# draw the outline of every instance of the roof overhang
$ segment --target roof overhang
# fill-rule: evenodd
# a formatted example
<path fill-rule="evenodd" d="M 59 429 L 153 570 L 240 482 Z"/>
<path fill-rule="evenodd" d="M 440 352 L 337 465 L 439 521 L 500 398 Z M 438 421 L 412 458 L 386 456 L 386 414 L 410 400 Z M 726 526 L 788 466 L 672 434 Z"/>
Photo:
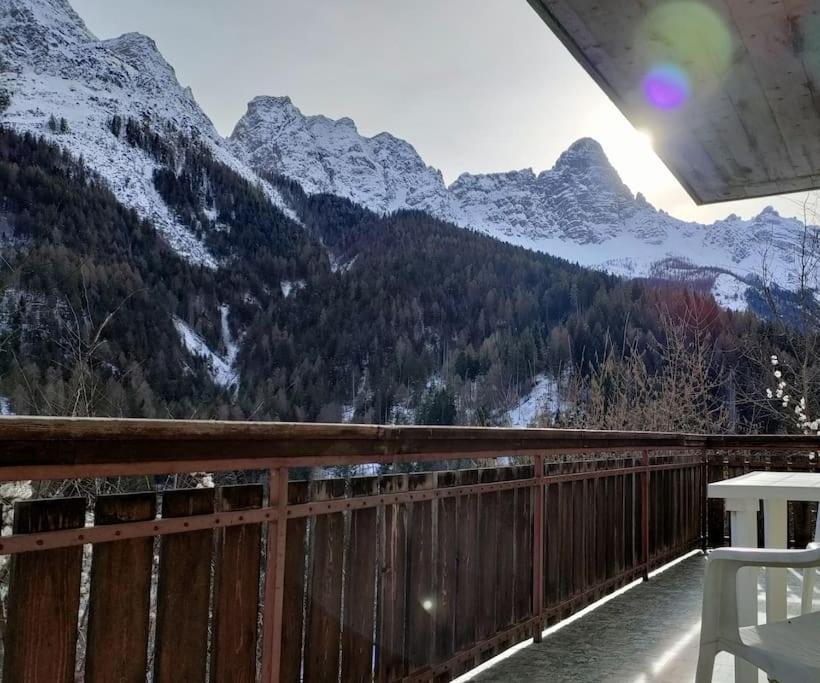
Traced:
<path fill-rule="evenodd" d="M 527 0 L 534 9 L 636 128 L 650 131 L 656 152 L 698 205 L 820 188 L 820 4 L 817 0 L 706 0 L 702 2 L 645 0 Z"/>

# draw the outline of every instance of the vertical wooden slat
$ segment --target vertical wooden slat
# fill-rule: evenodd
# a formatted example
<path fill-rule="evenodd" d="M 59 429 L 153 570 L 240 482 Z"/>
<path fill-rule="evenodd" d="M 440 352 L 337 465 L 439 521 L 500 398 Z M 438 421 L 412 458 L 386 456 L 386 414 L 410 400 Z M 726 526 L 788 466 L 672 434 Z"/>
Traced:
<path fill-rule="evenodd" d="M 429 664 L 432 653 L 434 626 L 433 615 L 436 597 L 434 593 L 433 574 L 433 501 L 421 501 L 410 504 L 408 544 L 407 648 L 410 672 Z M 430 473 L 410 474 L 408 483 L 409 491 L 428 489 L 435 487 L 435 473 Z"/>
<path fill-rule="evenodd" d="M 497 550 L 496 554 L 498 566 L 497 575 L 495 622 L 495 632 L 499 632 L 510 626 L 514 622 L 515 546 L 515 493 L 512 489 L 497 493 Z M 508 481 L 515 477 L 515 467 L 503 467 L 498 470 L 498 481 Z M 499 649 L 503 649 L 507 643 L 501 643 Z"/>
<path fill-rule="evenodd" d="M 98 544 L 93 547 L 85 671 L 85 679 L 88 683 L 112 681 L 137 683 L 145 680 L 148 650 L 150 595 L 153 557 L 153 536 Z M 156 516 L 156 493 L 140 493 L 97 497 L 95 505 L 95 526 L 149 520 Z"/>
<path fill-rule="evenodd" d="M 516 579 L 515 584 L 514 619 L 517 623 L 530 615 L 533 602 L 533 529 L 532 506 L 533 488 L 528 487 L 516 489 L 515 494 L 515 532 L 516 546 L 515 569 Z M 521 479 L 532 478 L 533 466 L 519 466 L 517 470 L 517 477 Z"/>
<path fill-rule="evenodd" d="M 495 598 L 498 581 L 497 572 L 497 554 L 494 550 L 497 546 L 497 526 L 498 497 L 496 492 L 486 492 L 479 495 L 479 592 L 476 640 L 484 640 L 493 635 L 495 624 Z M 480 471 L 480 483 L 488 483 L 495 482 L 497 478 L 497 471 L 491 467 Z M 478 658 L 482 660 L 491 657 L 492 652 Z"/>
<path fill-rule="evenodd" d="M 455 647 L 459 650 L 472 646 L 476 639 L 476 629 L 479 581 L 478 581 L 481 550 L 478 543 L 478 494 L 471 494 L 459 497 L 456 503 L 458 527 L 457 546 L 457 578 Z M 458 485 L 463 486 L 477 484 L 479 473 L 477 469 L 458 472 Z"/>
<path fill-rule="evenodd" d="M 16 683 L 68 683 L 74 680 L 82 553 L 82 546 L 17 554 L 11 558 L 3 680 Z M 14 505 L 13 531 L 16 535 L 83 527 L 86 501 L 82 498 L 23 501 Z"/>
<path fill-rule="evenodd" d="M 560 545 L 556 548 L 559 558 L 559 574 L 560 596 L 561 601 L 569 600 L 572 596 L 574 587 L 573 565 L 574 553 L 574 542 L 572 510 L 571 482 L 563 482 L 558 484 L 559 490 L 559 509 Z M 565 471 L 575 472 L 574 463 L 566 463 Z M 561 618 L 567 617 L 571 613 L 566 607 L 561 613 Z"/>
<path fill-rule="evenodd" d="M 314 519 L 312 550 L 312 571 L 307 606 L 304 667 L 304 680 L 308 682 L 337 680 L 339 672 L 339 653 L 341 629 L 341 613 L 344 531 L 344 518 L 342 512 L 327 514 L 318 514 Z M 344 483 L 342 479 L 311 481 L 311 501 L 315 503 L 317 511 L 321 511 L 320 502 L 344 496 Z"/>
<path fill-rule="evenodd" d="M 533 518 L 532 547 L 533 551 L 532 560 L 532 616 L 539 616 L 543 613 L 544 605 L 544 563 L 545 506 L 544 485 L 539 481 L 532 492 L 533 507 L 532 514 Z M 544 474 L 544 456 L 539 454 L 533 457 L 533 477 L 540 481 Z M 533 627 L 533 636 L 534 642 L 539 643 L 542 639 L 543 622 L 539 620 Z"/>
<path fill-rule="evenodd" d="M 154 679 L 157 683 L 204 680 L 206 674 L 211 565 L 213 542 L 213 531 L 203 530 L 163 536 L 161 540 L 157 601 L 157 611 Z M 209 489 L 165 491 L 162 498 L 162 518 L 182 517 L 212 513 L 214 506 L 214 489 Z"/>
<path fill-rule="evenodd" d="M 560 484 L 552 484 L 545 487 L 545 505 L 546 503 L 544 526 L 545 542 L 545 607 L 553 607 L 559 603 L 561 598 L 560 587 L 560 540 L 561 534 L 560 521 Z M 551 617 L 548 623 L 553 623 L 555 619 Z M 550 473 L 555 472 L 552 467 Z"/>
<path fill-rule="evenodd" d="M 596 552 L 590 553 L 590 565 L 589 578 L 593 585 L 598 586 L 603 579 L 603 561 L 601 557 L 602 553 L 604 535 L 602 531 L 603 503 L 599 496 L 601 483 L 599 479 L 594 479 L 588 482 L 588 489 L 589 493 L 588 504 L 589 525 L 591 530 L 589 541 Z M 597 588 L 593 592 L 593 599 L 599 599 L 602 595 L 602 591 Z M 594 460 L 590 465 L 593 472 L 597 469 L 598 465 Z"/>
<path fill-rule="evenodd" d="M 584 482 L 580 481 L 570 482 L 569 488 L 571 497 L 570 510 L 573 541 L 575 551 L 572 558 L 571 571 L 573 578 L 573 594 L 581 594 L 586 590 L 585 553 L 586 529 L 587 525 L 584 507 Z M 581 462 L 578 469 L 586 469 L 586 463 Z"/>
<path fill-rule="evenodd" d="M 342 663 L 341 680 L 355 682 L 372 680 L 374 613 L 376 595 L 376 583 L 378 523 L 376 508 L 356 510 L 354 505 L 350 521 L 350 537 L 346 559 L 344 595 L 345 614 L 342 629 Z M 351 492 L 353 497 L 375 495 L 378 489 L 378 477 L 362 477 L 351 480 Z"/>
<path fill-rule="evenodd" d="M 220 529 L 216 534 L 216 557 L 214 573 L 213 626 L 213 640 L 210 676 L 212 682 L 253 683 L 256 679 L 256 650 L 261 562 L 261 527 L 258 523 Z M 262 506 L 263 490 L 261 485 L 223 487 L 217 490 L 217 510 L 227 512 L 255 509 Z"/>
<path fill-rule="evenodd" d="M 281 638 L 280 681 L 300 681 L 302 664 L 302 646 L 304 631 L 304 604 L 306 585 L 305 581 L 307 518 L 287 519 L 286 548 L 284 562 L 282 622 L 284 626 Z M 308 481 L 298 481 L 287 484 L 286 494 L 289 504 L 301 504 L 307 502 L 309 496 Z"/>
<path fill-rule="evenodd" d="M 650 474 L 647 470 L 643 470 L 641 477 L 642 497 L 641 514 L 642 546 L 643 579 L 648 581 L 648 576 L 650 556 Z M 649 456 L 648 451 L 643 451 L 642 458 L 642 465 L 646 468 L 649 464 Z"/>
<path fill-rule="evenodd" d="M 406 584 L 407 578 L 407 505 L 386 505 L 383 516 L 384 524 L 382 551 L 383 562 L 380 601 L 381 607 L 378 655 L 379 681 L 390 681 L 403 676 L 407 673 L 406 634 L 407 598 Z M 396 475 L 382 478 L 380 488 L 383 493 L 396 493 L 406 491 L 408 486 L 408 475 Z"/>
<path fill-rule="evenodd" d="M 618 505 L 617 488 L 617 478 L 612 476 L 606 477 L 607 487 L 607 521 L 608 519 L 607 532 L 608 539 L 607 546 L 607 580 L 613 579 L 617 574 L 618 569 L 617 566 L 618 539 L 617 530 L 617 509 Z M 611 460 L 606 460 L 605 467 L 612 470 L 617 464 Z"/>
<path fill-rule="evenodd" d="M 448 660 L 454 651 L 456 609 L 455 605 L 457 560 L 457 539 L 458 529 L 456 513 L 457 503 L 456 498 L 442 498 L 437 501 L 436 537 L 434 540 L 437 552 L 435 564 L 435 594 L 433 612 L 435 623 L 435 642 L 433 664 Z M 436 485 L 440 488 L 453 487 L 456 483 L 456 472 L 438 472 Z"/>
<path fill-rule="evenodd" d="M 582 521 L 585 528 L 585 542 L 587 550 L 584 554 L 583 561 L 583 565 L 585 576 L 585 586 L 592 589 L 595 585 L 595 549 L 596 527 L 593 515 L 593 480 L 584 480 L 581 484 L 584 514 Z M 598 598 L 594 588 L 589 596 L 588 600 L 593 601 Z M 593 463 L 587 461 L 586 468 L 589 471 L 594 471 Z"/>
<path fill-rule="evenodd" d="M 624 548 L 625 522 L 625 478 L 622 474 L 615 478 L 615 544 L 616 572 L 621 575 L 626 568 Z M 622 469 L 624 465 L 624 460 L 619 459 L 616 466 Z M 595 547 L 590 545 L 590 549 Z"/>
<path fill-rule="evenodd" d="M 624 527 L 624 547 L 626 568 L 632 569 L 636 566 L 635 541 L 634 491 L 635 489 L 635 478 L 634 474 L 628 474 L 625 478 L 625 495 L 624 508 L 625 512 Z M 629 458 L 629 466 L 634 466 L 634 459 Z"/>

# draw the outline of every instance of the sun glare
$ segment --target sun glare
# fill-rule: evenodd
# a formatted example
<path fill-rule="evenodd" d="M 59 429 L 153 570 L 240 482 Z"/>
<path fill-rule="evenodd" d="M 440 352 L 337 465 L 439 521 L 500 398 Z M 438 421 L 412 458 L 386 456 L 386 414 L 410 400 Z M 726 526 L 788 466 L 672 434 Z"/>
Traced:
<path fill-rule="evenodd" d="M 653 153 L 652 142 L 652 138 L 651 134 L 647 131 L 641 130 L 635 130 L 636 139 L 640 145 L 648 151 Z"/>
<path fill-rule="evenodd" d="M 665 187 L 669 182 L 669 172 L 655 154 L 652 144 L 652 135 L 647 131 L 634 129 L 626 124 L 623 128 L 601 136 L 601 143 L 608 157 L 622 179 L 633 192 L 641 192 L 648 196 Z"/>

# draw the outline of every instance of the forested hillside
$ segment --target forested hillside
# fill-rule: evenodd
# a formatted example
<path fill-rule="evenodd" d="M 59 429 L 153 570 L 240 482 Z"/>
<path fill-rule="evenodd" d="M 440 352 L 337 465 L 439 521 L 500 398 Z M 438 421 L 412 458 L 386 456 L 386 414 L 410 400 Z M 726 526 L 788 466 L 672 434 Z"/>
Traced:
<path fill-rule="evenodd" d="M 1 387 L 14 412 L 175 417 L 225 417 L 253 419 L 502 424 L 507 407 L 530 389 L 535 376 L 589 375 L 608 354 L 641 355 L 649 372 L 658 372 L 670 318 L 696 317 L 698 329 L 717 350 L 714 373 L 733 367 L 731 386 L 719 381 L 713 390 L 715 401 L 729 400 L 738 423 L 758 419 L 735 399 L 765 379 L 748 351 L 750 338 L 763 355 L 774 348 L 773 329 L 750 315 L 724 312 L 708 298 L 619 279 L 453 226 L 422 213 L 404 212 L 382 217 L 333 196 L 304 194 L 294 182 L 271 177 L 302 222 L 293 221 L 270 203 L 261 190 L 212 157 L 204 147 L 185 137 L 167 141 L 141 122 L 112 120 L 105 134 L 121 136 L 156 159 L 155 186 L 180 220 L 197 234 L 218 261 L 216 269 L 184 261 L 165 244 L 152 225 L 122 207 L 101 181 L 70 156 L 34 136 L 0 130 L 0 226 L 3 237 Z"/>

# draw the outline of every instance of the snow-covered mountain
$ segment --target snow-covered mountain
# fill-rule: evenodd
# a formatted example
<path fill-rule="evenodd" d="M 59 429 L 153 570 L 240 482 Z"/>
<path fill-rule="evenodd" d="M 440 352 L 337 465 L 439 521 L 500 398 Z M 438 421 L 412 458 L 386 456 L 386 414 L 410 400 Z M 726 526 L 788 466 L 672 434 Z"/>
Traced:
<path fill-rule="evenodd" d="M 709 225 L 681 221 L 651 206 L 640 193 L 634 195 L 622 181 L 597 142 L 588 138 L 578 140 L 563 153 L 552 168 L 537 174 L 530 169 L 481 175 L 463 174 L 447 188 L 439 171 L 427 165 L 411 145 L 384 132 L 370 139 L 359 134 L 350 118 L 334 121 L 323 116 L 304 116 L 287 97 L 260 97 L 253 99 L 229 139 L 235 152 L 256 170 L 281 174 L 299 181 L 309 193 L 335 193 L 382 213 L 400 209 L 422 209 L 436 216 L 516 244 L 626 276 L 652 276 L 695 280 L 710 288 L 725 306 L 745 308 L 744 292 L 764 268 L 780 285 L 787 285 L 803 226 L 798 220 L 781 217 L 771 207 L 749 221 L 733 215 Z"/>
<path fill-rule="evenodd" d="M 215 157 L 264 187 L 273 201 L 281 204 L 281 198 L 246 165 L 236 158 L 195 100 L 190 89 L 181 87 L 173 70 L 149 37 L 133 32 L 110 40 L 97 40 L 66 0 L 0 0 L 1 87 L 11 96 L 10 106 L 0 114 L 0 121 L 16 129 L 42 135 L 68 149 L 106 179 L 119 200 L 153 222 L 178 253 L 193 261 L 214 267 L 215 262 L 202 243 L 170 212 L 154 186 L 153 173 L 157 163 L 144 151 L 111 134 L 108 123 L 115 115 L 144 122 L 170 140 L 178 133 L 198 140 L 210 148 Z M 65 126 L 53 130 L 49 123 L 50 118 L 65 119 Z"/>
<path fill-rule="evenodd" d="M 344 118 L 335 121 L 323 116 L 304 116 L 287 97 L 256 97 L 250 102 L 246 113 L 237 124 L 230 139 L 237 154 L 253 167 L 293 178 L 309 193 L 329 193 L 344 197 L 380 213 L 386 213 L 405 208 L 436 209 L 439 213 L 447 211 L 449 199 L 441 173 L 425 164 L 410 144 L 387 133 L 368 138 L 360 136 L 352 119 Z"/>
<path fill-rule="evenodd" d="M 440 172 L 427 164 L 410 144 L 385 132 L 370 138 L 360 135 L 352 120 L 303 115 L 287 97 L 256 97 L 228 140 L 222 138 L 150 38 L 133 32 L 110 40 L 97 40 L 65 0 L 0 0 L 1 91 L 11 94 L 10 104 L 0 115 L 3 124 L 42 135 L 68 149 L 106 179 L 119 199 L 155 224 L 171 245 L 187 259 L 213 267 L 217 262 L 201 242 L 162 201 L 152 178 L 158 163 L 148 153 L 111 132 L 110 122 L 114 116 L 142 121 L 171 141 L 180 133 L 209 147 L 215 157 L 263 188 L 273 202 L 288 211 L 277 191 L 258 176 L 273 172 L 295 179 L 310 193 L 331 192 L 381 213 L 414 208 L 506 241 L 627 276 L 681 277 L 711 288 L 725 305 L 745 307 L 744 293 L 766 260 L 769 275 L 787 285 L 802 227 L 798 221 L 781 217 L 770 208 L 749 221 L 735 216 L 707 225 L 681 221 L 651 206 L 640 193 L 634 196 L 611 166 L 598 142 L 584 138 L 571 145 L 550 169 L 537 174 L 530 169 L 481 175 L 464 174 L 447 187 Z M 66 123 L 54 129 L 53 117 Z"/>

